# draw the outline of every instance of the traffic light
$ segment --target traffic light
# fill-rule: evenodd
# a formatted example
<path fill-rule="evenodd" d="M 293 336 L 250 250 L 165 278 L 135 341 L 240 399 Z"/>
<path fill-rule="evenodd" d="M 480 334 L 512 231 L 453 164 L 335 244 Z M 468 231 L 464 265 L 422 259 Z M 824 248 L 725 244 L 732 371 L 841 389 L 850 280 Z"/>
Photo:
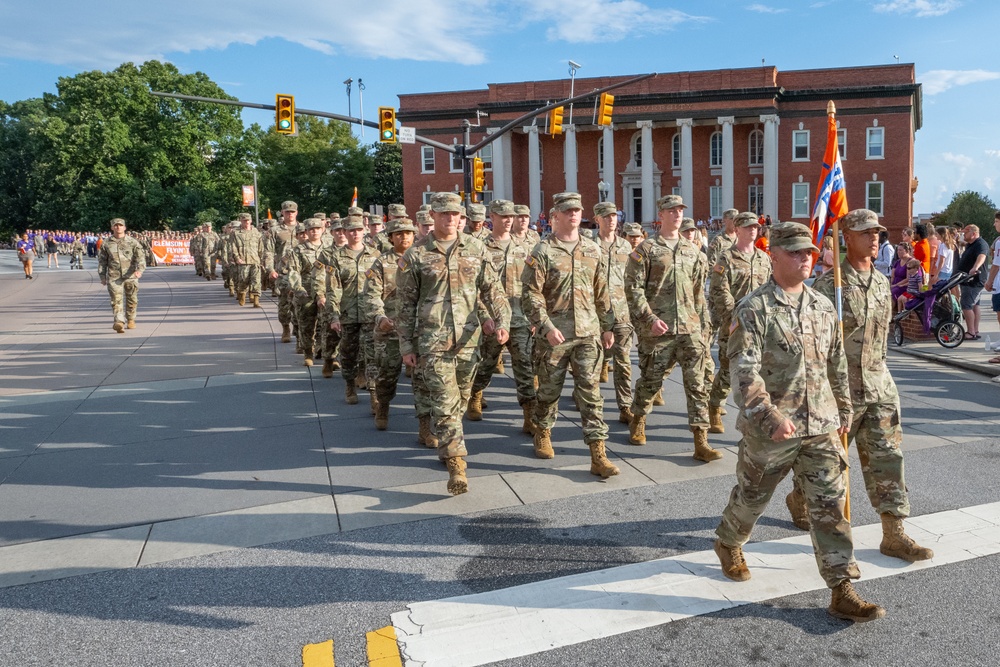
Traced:
<path fill-rule="evenodd" d="M 293 135 L 296 134 L 294 96 L 290 95 L 277 94 L 275 107 L 276 111 L 276 129 L 279 134 Z"/>
<path fill-rule="evenodd" d="M 552 136 L 563 134 L 563 127 L 564 107 L 560 106 L 549 111 L 548 118 L 548 134 Z"/>
<path fill-rule="evenodd" d="M 484 164 L 482 159 L 475 157 L 472 162 L 472 170 L 473 190 L 478 193 L 484 192 L 485 186 Z"/>
<path fill-rule="evenodd" d="M 606 92 L 600 95 L 597 121 L 597 125 L 602 126 L 608 126 L 612 124 L 612 117 L 614 101 L 614 95 Z"/>
<path fill-rule="evenodd" d="M 395 113 L 395 109 L 391 107 L 378 107 L 379 127 L 379 142 L 397 144 L 397 135 Z"/>

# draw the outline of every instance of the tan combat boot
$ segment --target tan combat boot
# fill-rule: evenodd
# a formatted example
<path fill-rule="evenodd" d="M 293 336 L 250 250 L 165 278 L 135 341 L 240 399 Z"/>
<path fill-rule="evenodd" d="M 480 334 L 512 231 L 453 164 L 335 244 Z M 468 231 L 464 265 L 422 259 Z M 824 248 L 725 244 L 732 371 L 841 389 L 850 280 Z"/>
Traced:
<path fill-rule="evenodd" d="M 236 295 L 235 288 L 231 286 L 229 288 L 229 296 L 231 297 L 235 297 Z"/>
<path fill-rule="evenodd" d="M 346 380 L 345 395 L 345 400 L 347 404 L 354 405 L 358 403 L 358 399 L 355 382 L 351 379 Z"/>
<path fill-rule="evenodd" d="M 694 437 L 694 444 L 695 450 L 693 456 L 698 461 L 709 462 L 723 458 L 723 453 L 713 448 L 708 444 L 707 435 L 707 429 L 697 427 L 692 429 Z"/>
<path fill-rule="evenodd" d="M 465 472 L 467 467 L 465 460 L 461 457 L 452 457 L 445 460 L 449 475 L 447 490 L 453 495 L 459 495 L 468 492 L 468 481 Z"/>
<path fill-rule="evenodd" d="M 374 390 L 369 389 L 370 403 L 370 412 L 373 417 L 377 415 L 378 407 L 378 400 L 375 394 Z"/>
<path fill-rule="evenodd" d="M 600 373 L 599 380 L 600 383 L 604 383 L 608 382 L 609 378 L 609 364 L 606 360 L 602 366 Z"/>
<path fill-rule="evenodd" d="M 522 406 L 523 418 L 522 429 L 522 433 L 530 435 L 534 435 L 533 413 L 537 403 L 537 399 L 531 399 Z"/>
<path fill-rule="evenodd" d="M 324 359 L 324 362 L 322 370 L 322 376 L 325 378 L 332 378 L 334 373 L 333 364 L 333 359 Z"/>
<path fill-rule="evenodd" d="M 628 406 L 619 411 L 619 422 L 623 424 L 630 424 L 633 414 Z"/>
<path fill-rule="evenodd" d="M 432 432 L 430 415 L 419 417 L 418 443 L 434 450 L 438 447 L 438 437 Z"/>
<path fill-rule="evenodd" d="M 409 366 L 405 366 L 404 364 L 404 373 L 405 377 L 410 378 L 412 377 L 412 368 Z"/>
<path fill-rule="evenodd" d="M 786 505 L 789 511 L 794 525 L 801 530 L 808 531 L 810 528 L 810 523 L 808 511 L 804 497 L 793 489 L 786 497 Z"/>
<path fill-rule="evenodd" d="M 339 370 L 341 369 L 341 365 L 339 361 L 337 359 L 333 359 L 332 362 L 332 367 L 334 371 Z"/>
<path fill-rule="evenodd" d="M 482 411 L 482 391 L 472 392 L 467 405 L 467 410 L 465 414 L 466 418 L 472 421 L 481 421 L 483 416 Z"/>
<path fill-rule="evenodd" d="M 903 519 L 889 513 L 882 513 L 881 517 L 883 532 L 883 537 L 880 547 L 880 552 L 885 555 L 911 562 L 933 559 L 933 551 L 928 548 L 919 546 L 915 541 L 904 532 Z"/>
<path fill-rule="evenodd" d="M 251 298 L 252 302 L 252 306 L 255 308 L 261 308 L 261 306 L 259 302 L 259 296 L 257 295 L 252 295 Z"/>
<path fill-rule="evenodd" d="M 629 444 L 640 446 L 646 444 L 646 436 L 645 432 L 646 416 L 639 414 L 633 414 L 632 418 L 629 424 Z"/>
<path fill-rule="evenodd" d="M 359 390 L 366 391 L 367 389 L 367 379 L 365 375 L 359 370 L 355 378 L 355 385 Z"/>
<path fill-rule="evenodd" d="M 662 386 L 654 397 L 652 401 L 652 406 L 664 406 L 665 402 L 663 398 L 663 391 Z"/>
<path fill-rule="evenodd" d="M 136 327 L 135 320 L 130 318 L 127 322 L 126 327 L 128 329 L 135 329 Z"/>
<path fill-rule="evenodd" d="M 291 343 L 291 337 L 290 328 L 288 324 L 283 324 L 282 327 L 281 343 Z"/>
<path fill-rule="evenodd" d="M 125 330 L 125 324 L 119 321 L 115 321 L 113 326 L 113 330 L 119 334 L 123 334 Z"/>
<path fill-rule="evenodd" d="M 533 439 L 534 451 L 537 458 L 544 459 L 552 459 L 555 455 L 550 439 L 551 433 L 550 429 L 535 428 Z"/>
<path fill-rule="evenodd" d="M 596 441 L 589 444 L 591 456 L 591 466 L 590 470 L 591 474 L 600 476 L 606 478 L 620 474 L 619 468 L 610 462 L 606 454 L 605 441 Z"/>
<path fill-rule="evenodd" d="M 714 544 L 714 548 L 715 552 L 719 558 L 723 573 L 729 579 L 740 582 L 749 580 L 751 576 L 742 552 L 742 548 L 738 546 L 734 547 L 723 544 L 718 538 Z"/>
<path fill-rule="evenodd" d="M 850 580 L 845 580 L 832 589 L 831 602 L 827 612 L 834 617 L 861 623 L 879 619 L 886 615 L 885 609 L 875 604 L 862 600 L 853 588 Z"/>
<path fill-rule="evenodd" d="M 303 352 L 304 358 L 303 365 L 306 367 L 313 367 L 313 356 L 311 351 L 307 350 Z"/>
<path fill-rule="evenodd" d="M 389 407 L 389 403 L 386 401 L 379 401 L 378 400 L 374 418 L 376 429 L 382 431 L 386 430 L 388 425 Z"/>
<path fill-rule="evenodd" d="M 717 434 L 721 434 L 725 432 L 725 429 L 721 419 L 721 411 L 719 407 L 709 406 L 709 411 L 710 425 L 708 431 L 710 433 Z"/>
<path fill-rule="evenodd" d="M 496 365 L 494 369 L 494 374 L 502 374 L 505 372 L 505 368 L 503 359 L 502 354 L 498 359 Z"/>

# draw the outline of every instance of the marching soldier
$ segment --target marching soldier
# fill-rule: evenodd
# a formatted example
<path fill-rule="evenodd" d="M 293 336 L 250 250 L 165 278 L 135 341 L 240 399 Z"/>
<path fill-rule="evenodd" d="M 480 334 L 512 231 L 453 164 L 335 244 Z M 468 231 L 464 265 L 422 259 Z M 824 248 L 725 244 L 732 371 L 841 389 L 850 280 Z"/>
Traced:
<path fill-rule="evenodd" d="M 490 230 L 485 226 L 485 222 L 487 213 L 485 205 L 477 203 L 469 204 L 467 222 L 468 227 L 466 233 L 474 237 L 478 240 L 483 241 L 489 236 Z"/>
<path fill-rule="evenodd" d="M 201 247 L 201 252 L 203 256 L 203 265 L 204 277 L 209 281 L 217 279 L 216 270 L 218 259 L 217 252 L 217 248 L 219 241 L 219 235 L 212 230 L 212 223 L 208 222 L 202 226 L 203 230 L 201 235 L 203 239 L 203 243 Z"/>
<path fill-rule="evenodd" d="M 421 373 L 429 394 L 434 397 L 432 412 L 439 441 L 438 454 L 449 470 L 448 492 L 457 495 L 468 491 L 465 458 L 467 454 L 462 425 L 462 411 L 467 404 L 476 367 L 476 355 L 481 333 L 496 334 L 499 343 L 504 344 L 508 337 L 510 307 L 499 286 L 482 244 L 475 239 L 458 231 L 462 207 L 459 195 L 445 192 L 433 194 L 431 201 L 434 230 L 423 242 L 410 248 L 399 262 L 396 285 L 400 311 L 397 326 L 400 336 L 400 350 L 404 363 Z M 486 313 L 481 312 L 480 303 L 486 308 Z"/>
<path fill-rule="evenodd" d="M 249 294 L 253 307 L 260 308 L 259 298 L 261 290 L 260 267 L 265 253 L 263 236 L 252 224 L 252 216 L 248 213 L 240 213 L 239 218 L 240 228 L 231 234 L 228 250 L 228 261 L 235 269 L 235 287 L 239 306 L 245 305 L 247 295 Z"/>
<path fill-rule="evenodd" d="M 98 254 L 98 273 L 102 285 L 107 287 L 110 297 L 114 318 L 113 330 L 120 334 L 124 332 L 125 328 L 134 329 L 137 309 L 138 282 L 146 265 L 143 249 L 137 240 L 125 234 L 125 221 L 121 218 L 114 218 L 111 222 L 112 235 L 104 239 Z"/>
<path fill-rule="evenodd" d="M 736 304 L 767 281 L 771 274 L 771 261 L 769 256 L 754 245 L 760 228 L 756 214 L 745 211 L 726 223 L 734 226 L 736 241 L 731 247 L 721 252 L 711 270 L 710 280 L 709 305 L 713 327 L 719 331 L 719 368 L 712 383 L 709 400 L 710 433 L 724 433 L 724 427 L 721 420 L 722 408 L 730 392 L 730 376 L 728 351 L 729 339 L 729 329 Z"/>
<path fill-rule="evenodd" d="M 288 283 L 288 263 L 282 261 L 291 250 L 296 241 L 296 230 L 297 204 L 292 201 L 284 201 L 281 206 L 281 219 L 280 224 L 270 229 L 265 239 L 265 247 L 264 266 L 278 295 L 278 318 L 282 328 L 281 343 L 291 342 L 291 326 L 293 322 L 293 296 Z"/>
<path fill-rule="evenodd" d="M 811 521 L 812 540 L 820 573 L 832 591 L 829 613 L 835 617 L 862 622 L 884 617 L 885 609 L 860 599 L 850 581 L 861 577 L 854 557 L 851 527 L 844 514 L 847 460 L 838 435 L 851 429 L 852 411 L 846 359 L 835 310 L 829 300 L 803 284 L 812 269 L 812 252 L 819 252 L 812 242 L 810 228 L 797 223 L 779 223 L 772 228 L 773 275 L 769 281 L 738 304 L 731 327 L 729 351 L 740 414 L 737 426 L 743 434 L 737 469 L 737 481 L 716 532 L 718 538 L 714 546 L 726 577 L 741 582 L 751 578 L 742 551 L 758 518 L 764 511 L 776 487 L 791 469 L 800 480 Z"/>
<path fill-rule="evenodd" d="M 393 245 L 384 231 L 384 226 L 380 216 L 372 216 L 368 222 L 368 233 L 364 238 L 364 244 L 374 249 L 379 255 L 392 249 Z M 397 219 L 406 216 L 405 206 L 398 204 L 389 204 L 388 211 L 390 219 Z"/>
<path fill-rule="evenodd" d="M 630 256 L 625 275 L 625 289 L 629 302 L 629 311 L 637 326 L 641 375 L 636 388 L 629 440 L 632 445 L 644 445 L 646 417 L 669 369 L 676 363 L 681 366 L 690 428 L 694 437 L 694 459 L 707 462 L 722 458 L 722 453 L 710 447 L 707 442 L 708 416 L 708 392 L 705 386 L 705 344 L 704 327 L 708 317 L 704 294 L 707 271 L 705 256 L 698 247 L 680 236 L 679 231 L 685 206 L 680 195 L 667 195 L 658 201 L 660 226 L 656 234 L 642 243 Z"/>
<path fill-rule="evenodd" d="M 298 344 L 304 357 L 303 366 L 312 367 L 315 354 L 317 315 L 317 303 L 314 291 L 313 271 L 316 267 L 317 256 L 322 248 L 321 239 L 325 225 L 322 220 L 310 218 L 303 222 L 303 240 L 292 248 L 288 264 L 289 268 L 288 275 L 289 288 L 294 295 L 294 301 L 298 322 Z"/>
<path fill-rule="evenodd" d="M 553 196 L 552 221 L 553 235 L 536 245 L 527 260 L 523 275 L 522 306 L 536 333 L 534 360 L 539 382 L 533 419 L 535 455 L 546 460 L 554 457 L 551 438 L 567 368 L 572 367 L 574 396 L 580 408 L 584 438 L 591 452 L 591 473 L 605 478 L 619 474 L 619 469 L 607 459 L 605 445 L 609 430 L 603 418 L 603 398 L 600 392 L 598 378 L 604 350 L 610 349 L 614 343 L 614 315 L 610 307 L 605 260 L 600 248 L 594 241 L 580 235 L 579 228 L 582 218 L 582 204 L 579 193 L 565 192 Z"/>
<path fill-rule="evenodd" d="M 511 230 L 511 234 L 515 241 L 526 246 L 529 253 L 540 240 L 539 234 L 530 228 L 530 209 L 527 205 L 519 204 L 515 204 L 514 208 L 515 212 L 514 222 Z"/>
<path fill-rule="evenodd" d="M 723 214 L 722 218 L 724 226 L 723 232 L 717 235 L 710 243 L 707 251 L 709 266 L 715 266 L 721 254 L 733 246 L 737 239 L 735 228 L 735 221 L 740 212 L 736 209 L 727 209 Z"/>

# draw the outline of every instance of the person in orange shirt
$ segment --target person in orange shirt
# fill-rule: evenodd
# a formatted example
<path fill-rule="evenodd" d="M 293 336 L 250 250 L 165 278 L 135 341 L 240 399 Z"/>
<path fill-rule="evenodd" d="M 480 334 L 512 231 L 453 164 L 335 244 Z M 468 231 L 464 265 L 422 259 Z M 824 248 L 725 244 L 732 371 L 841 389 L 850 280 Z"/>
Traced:
<path fill-rule="evenodd" d="M 925 276 L 929 276 L 931 272 L 931 250 L 928 235 L 927 227 L 922 223 L 918 223 L 914 225 L 914 239 L 913 237 L 914 258 L 920 261 Z"/>
<path fill-rule="evenodd" d="M 761 226 L 758 237 L 753 245 L 766 253 L 770 254 L 769 249 L 769 238 L 770 228 L 766 226 Z"/>

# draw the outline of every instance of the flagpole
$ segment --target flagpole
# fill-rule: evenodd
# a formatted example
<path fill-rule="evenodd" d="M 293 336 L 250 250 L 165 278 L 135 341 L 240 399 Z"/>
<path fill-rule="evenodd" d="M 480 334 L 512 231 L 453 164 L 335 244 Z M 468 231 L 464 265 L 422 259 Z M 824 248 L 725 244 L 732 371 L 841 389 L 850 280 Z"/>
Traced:
<path fill-rule="evenodd" d="M 842 282 L 839 234 L 839 224 L 840 216 L 833 220 L 832 230 L 833 246 L 835 257 L 833 264 L 833 272 L 835 297 L 834 304 L 836 308 L 837 324 L 843 341 L 843 334 Z M 850 488 L 849 483 L 849 453 L 848 434 L 844 433 L 840 436 L 848 466 L 845 470 L 845 517 L 849 522 L 851 518 Z M 828 102 L 827 113 L 831 121 L 835 118 L 836 110 L 833 100 Z"/>

